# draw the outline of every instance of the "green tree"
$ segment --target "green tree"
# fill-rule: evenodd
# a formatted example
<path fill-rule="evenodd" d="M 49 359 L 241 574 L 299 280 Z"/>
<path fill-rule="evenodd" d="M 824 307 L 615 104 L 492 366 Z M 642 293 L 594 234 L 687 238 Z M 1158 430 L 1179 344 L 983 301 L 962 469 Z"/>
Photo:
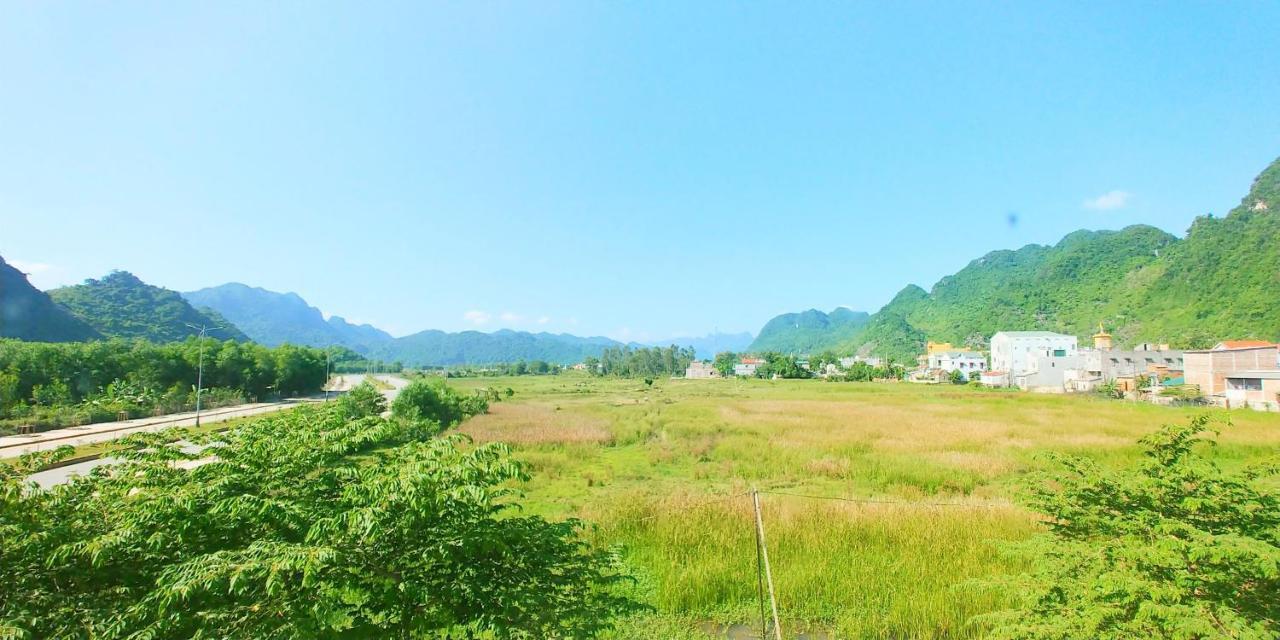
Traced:
<path fill-rule="evenodd" d="M 407 420 L 424 420 L 439 424 L 440 429 L 446 429 L 456 425 L 469 416 L 488 411 L 488 402 L 483 396 L 463 396 L 442 382 L 430 381 L 419 379 L 412 382 L 401 390 L 392 404 L 392 413 L 395 417 Z"/>
<path fill-rule="evenodd" d="M 382 393 L 366 380 L 341 396 L 336 401 L 342 412 L 349 419 L 381 415 L 386 409 L 386 400 Z"/>
<path fill-rule="evenodd" d="M 738 355 L 732 352 L 720 352 L 715 355 L 713 362 L 714 368 L 723 376 L 727 377 L 733 375 L 734 371 L 734 367 L 738 361 Z"/>
<path fill-rule="evenodd" d="M 1185 425 L 1168 426 L 1142 440 L 1146 454 L 1135 468 L 1112 470 L 1084 457 L 1052 456 L 1062 471 L 1038 476 L 1031 489 L 1031 505 L 1044 514 L 1049 531 L 1014 549 L 1029 557 L 1032 572 L 1015 580 L 1025 588 L 1022 607 L 986 617 L 995 638 L 1119 639 L 1136 638 L 1183 639 L 1215 638 L 1268 639 L 1280 637 L 1280 499 L 1272 482 L 1280 468 L 1280 461 L 1233 472 L 1224 471 L 1200 450 L 1213 444 L 1206 416 Z"/>
<path fill-rule="evenodd" d="M 192 638 L 535 638 L 595 636 L 638 604 L 623 596 L 615 557 L 593 549 L 581 538 L 579 521 L 551 522 L 521 513 L 511 484 L 528 478 L 503 445 L 470 446 L 457 437 L 423 439 L 422 423 L 369 417 L 351 421 L 337 402 L 264 417 L 222 434 L 185 436 L 216 449 L 216 460 L 188 470 L 172 463 L 209 455 L 185 452 L 173 442 L 182 432 L 135 435 L 123 442 L 113 473 L 99 471 L 42 492 L 21 478 L 71 451 L 25 456 L 16 466 L 0 465 L 0 636 L 11 638 L 179 639 Z"/>

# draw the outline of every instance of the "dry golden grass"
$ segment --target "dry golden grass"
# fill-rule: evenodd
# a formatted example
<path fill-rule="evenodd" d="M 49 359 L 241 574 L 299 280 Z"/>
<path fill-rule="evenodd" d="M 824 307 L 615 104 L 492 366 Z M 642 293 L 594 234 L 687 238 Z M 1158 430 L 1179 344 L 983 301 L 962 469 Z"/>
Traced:
<path fill-rule="evenodd" d="M 764 511 L 784 619 L 829 630 L 834 638 L 981 638 L 983 631 L 968 620 L 1005 604 L 1005 597 L 966 586 L 973 580 L 1018 569 L 996 551 L 1000 542 L 1024 538 L 1039 528 L 1036 515 L 1011 503 L 1025 472 L 1047 467 L 1043 452 L 1056 451 L 1093 457 L 1104 465 L 1132 464 L 1141 453 L 1136 441 L 1167 423 L 1183 423 L 1204 412 L 1225 420 L 1214 455 L 1223 465 L 1241 465 L 1280 453 L 1280 415 L 1139 405 L 1090 397 L 988 392 L 965 388 L 807 381 L 657 381 L 651 389 L 626 381 L 564 376 L 501 380 L 517 394 L 461 428 L 478 440 L 509 442 L 534 475 L 524 487 L 528 508 L 553 517 L 573 515 L 599 525 L 598 542 L 619 548 L 659 613 L 621 630 L 615 637 L 630 640 L 705 638 L 698 621 L 744 622 L 756 615 L 753 522 L 749 499 L 706 501 L 750 489 L 869 500 L 850 503 L 765 493 Z M 492 386 L 493 380 L 463 380 L 460 385 Z M 939 502 L 972 504 L 968 506 L 932 506 Z"/>
<path fill-rule="evenodd" d="M 492 406 L 489 413 L 474 417 L 459 430 L 479 442 L 504 442 L 515 445 L 556 444 L 608 444 L 612 442 L 613 435 L 606 427 L 607 421 L 578 413 L 558 412 L 555 407 L 542 404 L 499 403 Z"/>

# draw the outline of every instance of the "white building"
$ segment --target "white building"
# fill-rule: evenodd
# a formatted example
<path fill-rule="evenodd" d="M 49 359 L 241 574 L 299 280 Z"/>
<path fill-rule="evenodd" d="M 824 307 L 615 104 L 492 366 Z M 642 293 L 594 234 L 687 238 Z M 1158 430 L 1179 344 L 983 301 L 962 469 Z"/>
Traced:
<path fill-rule="evenodd" d="M 749 357 L 742 357 L 740 362 L 734 365 L 734 372 L 735 376 L 746 377 L 755 377 L 759 366 L 765 364 L 764 359 Z"/>
<path fill-rule="evenodd" d="M 857 363 L 863 363 L 873 367 L 877 367 L 881 366 L 882 362 L 881 358 L 869 356 L 853 356 L 849 357 L 843 357 L 839 359 L 840 367 L 846 370 L 850 369 Z"/>
<path fill-rule="evenodd" d="M 719 377 L 719 371 L 709 363 L 698 361 L 693 361 L 688 366 L 685 374 L 685 378 L 692 379 L 710 379 Z"/>
<path fill-rule="evenodd" d="M 959 371 L 967 381 L 974 375 L 986 370 L 986 359 L 984 355 L 978 352 L 970 351 L 936 351 L 928 355 L 928 369 L 948 372 Z"/>
<path fill-rule="evenodd" d="M 1019 375 L 1040 370 L 1040 358 L 1072 358 L 1078 354 L 1077 337 L 1045 331 L 1002 331 L 995 334 L 990 340 L 991 360 L 991 369 L 1008 373 L 1012 379 L 1016 379 Z"/>

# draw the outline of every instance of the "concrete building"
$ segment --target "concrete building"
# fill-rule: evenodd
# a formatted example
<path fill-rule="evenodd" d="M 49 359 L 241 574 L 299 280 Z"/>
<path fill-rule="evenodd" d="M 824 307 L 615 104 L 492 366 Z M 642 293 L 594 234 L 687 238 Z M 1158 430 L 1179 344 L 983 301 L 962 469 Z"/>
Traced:
<path fill-rule="evenodd" d="M 1228 407 L 1247 407 L 1260 410 L 1273 411 L 1280 411 L 1280 370 L 1260 370 L 1258 371 L 1239 371 L 1228 374 L 1225 379 L 1226 389 L 1224 395 L 1225 402 Z"/>
<path fill-rule="evenodd" d="M 1081 380 L 1095 380 L 1099 383 L 1110 382 L 1122 377 L 1133 378 L 1151 374 L 1161 378 L 1181 376 L 1184 365 L 1184 353 L 1179 350 L 1159 350 L 1135 349 L 1133 350 L 1092 350 L 1080 352 L 1081 360 Z"/>
<path fill-rule="evenodd" d="M 980 383 L 985 386 L 992 387 L 1007 387 L 1011 385 L 1008 373 L 1003 371 L 985 371 L 980 374 Z"/>
<path fill-rule="evenodd" d="M 1026 373 L 1040 370 L 1039 358 L 1067 358 L 1077 356 L 1077 337 L 1045 331 L 1002 331 L 995 334 L 990 341 L 992 370 L 1008 372 L 1012 380 Z M 1051 368 L 1060 369 L 1062 365 L 1057 365 Z"/>
<path fill-rule="evenodd" d="M 751 357 L 742 357 L 739 363 L 734 365 L 734 375 L 742 377 L 752 377 L 756 376 L 758 368 L 766 362 L 763 359 Z"/>
<path fill-rule="evenodd" d="M 1186 383 L 1198 387 L 1202 395 L 1213 400 L 1226 401 L 1229 377 L 1235 377 L 1240 380 L 1251 379 L 1263 379 L 1258 377 L 1242 377 L 1245 372 L 1258 373 L 1280 369 L 1280 346 L 1262 341 L 1228 341 L 1217 344 L 1213 349 L 1184 351 L 1184 367 Z"/>
<path fill-rule="evenodd" d="M 955 347 L 949 342 L 939 342 L 927 341 L 926 348 L 926 355 L 932 355 L 936 353 L 940 353 L 950 351 L 956 351 Z"/>
<path fill-rule="evenodd" d="M 839 359 L 840 367 L 846 370 L 852 368 L 854 364 L 860 362 L 875 367 L 881 366 L 882 362 L 881 358 L 869 356 L 853 356 L 851 357 L 843 357 Z"/>
<path fill-rule="evenodd" d="M 928 354 L 927 369 L 932 370 L 937 370 L 949 373 L 953 371 L 959 371 L 967 381 L 972 375 L 981 373 L 986 370 L 986 358 L 982 353 L 971 351 L 941 351 Z"/>
<path fill-rule="evenodd" d="M 685 378 L 692 379 L 710 379 L 720 377 L 719 371 L 709 363 L 698 361 L 692 361 L 686 369 Z"/>
<path fill-rule="evenodd" d="M 1062 393 L 1067 391 L 1067 378 L 1080 369 L 1083 358 L 1077 353 L 1069 355 L 1054 355 L 1057 350 L 1051 350 L 1049 354 L 1032 353 L 1028 367 L 1018 372 L 1009 374 L 1011 384 L 1022 389 L 1046 393 Z"/>

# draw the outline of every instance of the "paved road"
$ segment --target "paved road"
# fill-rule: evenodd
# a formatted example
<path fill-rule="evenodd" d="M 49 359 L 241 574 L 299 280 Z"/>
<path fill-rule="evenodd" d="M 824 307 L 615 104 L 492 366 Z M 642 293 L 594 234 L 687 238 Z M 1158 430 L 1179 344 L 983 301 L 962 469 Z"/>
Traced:
<path fill-rule="evenodd" d="M 153 431 L 175 426 L 194 425 L 194 413 L 160 417 L 151 421 L 162 421 L 156 424 L 130 425 L 144 420 L 97 424 L 91 426 L 117 425 L 116 429 L 101 429 L 90 435 L 78 430 L 73 437 L 98 437 L 86 442 L 74 442 L 50 439 L 43 442 L 34 442 L 28 437 L 23 437 L 27 446 L 45 445 L 41 449 L 53 448 L 62 444 L 83 444 L 106 441 L 141 431 Z M 95 459 L 37 473 L 28 477 L 44 488 L 65 482 L 72 476 L 83 474 L 98 466 L 115 463 L 117 459 L 108 457 Z M 216 420 L 211 419 L 213 412 L 202 412 L 201 423 L 220 421 L 248 415 L 258 415 L 297 406 L 301 402 L 314 402 L 323 399 L 309 398 L 304 400 L 256 405 L 243 405 L 227 410 L 235 413 Z M 381 392 L 388 398 L 388 405 L 409 381 L 398 376 L 379 374 L 374 377 L 392 387 Z M 337 375 L 329 388 L 336 392 L 346 391 L 361 383 L 367 377 L 363 374 Z M 0 458 L 20 455 L 20 452 L 9 453 L 12 449 L 0 448 Z M 37 435 L 54 434 L 54 430 Z M 1 442 L 11 438 L 0 438 Z"/>
<path fill-rule="evenodd" d="M 110 441 L 134 433 L 156 431 L 173 427 L 195 425 L 195 412 L 187 412 L 156 417 L 96 424 L 52 430 L 30 435 L 0 437 L 0 458 L 16 457 L 25 453 L 54 449 L 63 445 L 77 446 Z M 201 412 L 201 423 L 215 423 L 237 418 L 274 412 L 293 407 L 306 402 L 316 402 L 317 398 L 303 398 L 279 402 L 246 404 L 210 410 Z"/>

